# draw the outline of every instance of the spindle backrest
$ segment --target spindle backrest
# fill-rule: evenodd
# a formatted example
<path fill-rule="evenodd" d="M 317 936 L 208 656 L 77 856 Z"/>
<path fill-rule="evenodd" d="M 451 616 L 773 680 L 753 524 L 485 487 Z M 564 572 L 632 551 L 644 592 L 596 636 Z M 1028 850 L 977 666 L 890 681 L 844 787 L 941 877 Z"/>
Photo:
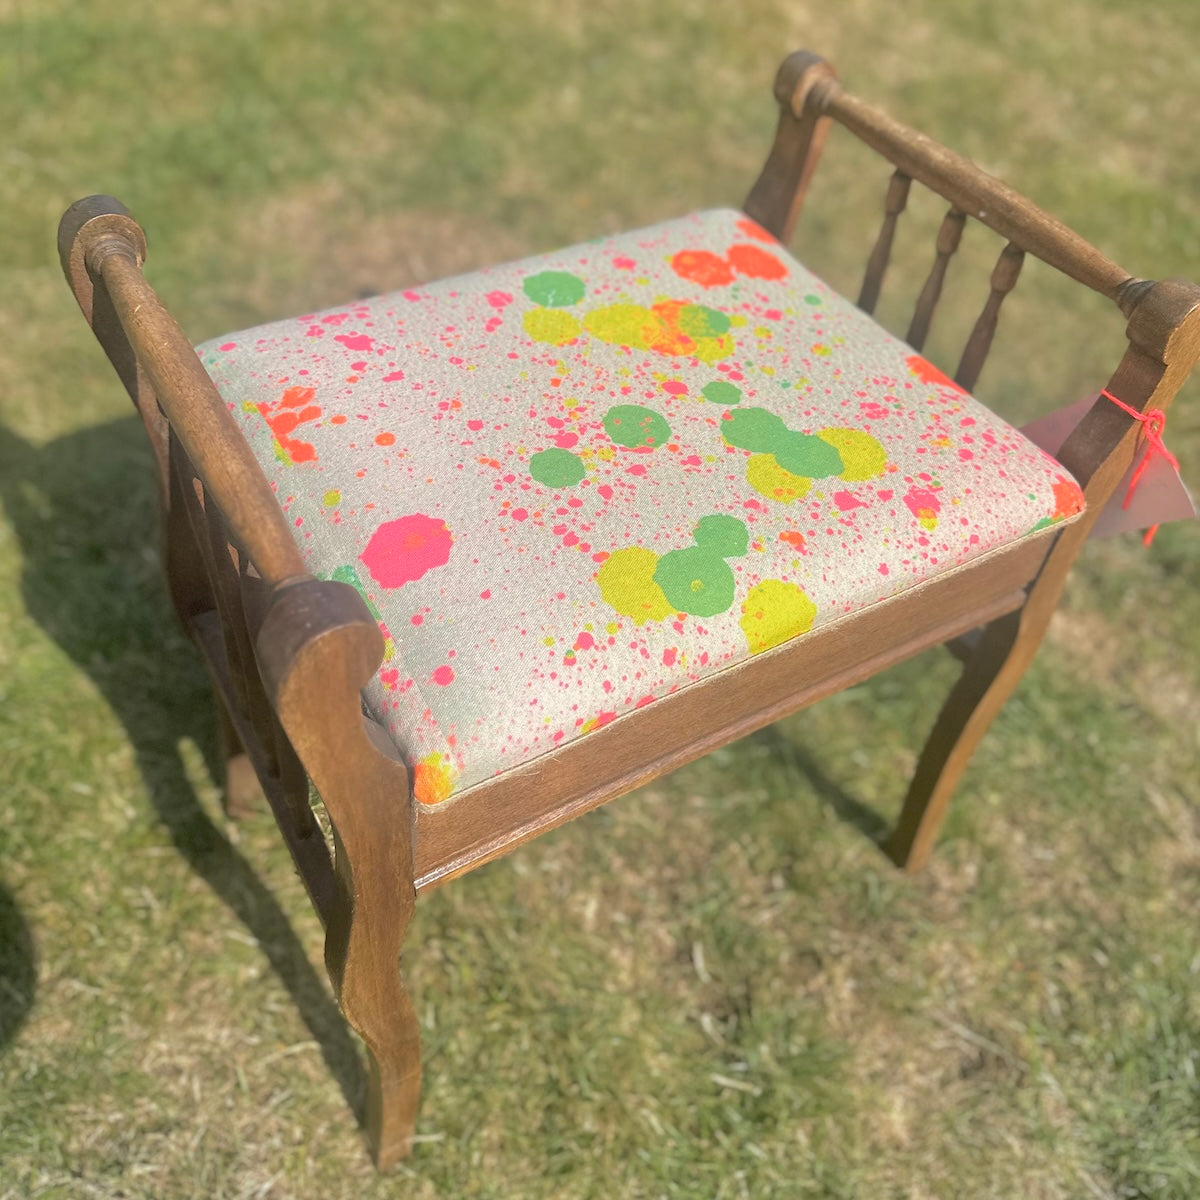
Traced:
<path fill-rule="evenodd" d="M 1127 317 L 1152 283 L 1131 276 L 1079 235 L 987 172 L 843 89 L 828 62 L 801 51 L 785 61 L 776 79 L 775 93 L 782 110 L 772 155 L 746 203 L 747 212 L 783 241 L 789 241 L 831 121 L 842 125 L 894 166 L 886 189 L 883 219 L 868 260 L 857 304 L 868 313 L 875 312 L 914 180 L 950 203 L 936 237 L 934 258 L 915 305 L 904 339 L 917 350 L 923 349 L 937 310 L 950 263 L 960 244 L 967 221 L 973 219 L 1005 239 L 990 277 L 990 288 L 960 356 L 954 380 L 967 390 L 974 389 L 987 358 L 1005 298 L 1016 284 L 1027 253 L 1110 299 Z"/>

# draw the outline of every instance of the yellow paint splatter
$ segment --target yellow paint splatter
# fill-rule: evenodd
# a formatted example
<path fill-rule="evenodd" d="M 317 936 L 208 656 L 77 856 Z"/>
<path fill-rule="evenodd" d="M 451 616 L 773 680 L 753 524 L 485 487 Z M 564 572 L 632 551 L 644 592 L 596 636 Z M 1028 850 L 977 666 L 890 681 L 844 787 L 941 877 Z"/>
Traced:
<path fill-rule="evenodd" d="M 817 611 L 815 604 L 797 584 L 768 579 L 751 589 L 741 607 L 740 625 L 747 639 L 750 652 L 757 655 L 811 630 Z"/>
<path fill-rule="evenodd" d="M 561 346 L 577 338 L 581 331 L 580 323 L 576 317 L 560 309 L 538 308 L 527 311 L 523 318 L 523 326 L 527 334 L 536 341 Z"/>
<path fill-rule="evenodd" d="M 886 451 L 881 443 L 873 436 L 863 431 L 849 428 L 833 427 L 818 431 L 818 437 L 835 447 L 841 456 L 844 468 L 839 477 L 848 482 L 864 481 L 877 477 L 885 472 L 887 465 Z"/>
<path fill-rule="evenodd" d="M 751 487 L 761 495 L 776 502 L 787 504 L 806 496 L 813 482 L 810 478 L 794 474 L 779 465 L 773 454 L 755 454 L 747 461 L 746 478 Z"/>
<path fill-rule="evenodd" d="M 644 547 L 632 546 L 614 552 L 601 566 L 596 577 L 603 599 L 618 612 L 640 623 L 663 620 L 674 611 L 654 578 L 659 556 Z"/>

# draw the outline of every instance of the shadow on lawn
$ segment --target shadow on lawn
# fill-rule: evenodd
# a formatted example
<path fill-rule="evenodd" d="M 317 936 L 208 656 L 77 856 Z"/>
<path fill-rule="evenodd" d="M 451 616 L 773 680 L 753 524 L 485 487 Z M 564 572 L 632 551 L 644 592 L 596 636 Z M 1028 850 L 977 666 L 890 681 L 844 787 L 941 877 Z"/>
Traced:
<path fill-rule="evenodd" d="M 202 749 L 212 779 L 221 779 L 213 701 L 202 663 L 174 619 L 153 549 L 158 523 L 152 458 L 140 420 L 131 416 L 35 447 L 0 425 L 0 499 L 21 542 L 25 563 L 23 589 L 28 611 L 94 683 L 125 726 L 154 809 L 180 854 L 251 932 L 285 986 L 360 1122 L 366 1079 L 352 1035 L 278 903 L 243 856 L 204 811 L 187 776 L 179 747 L 188 738 Z M 0 948 L 15 946 L 15 965 L 8 965 L 12 950 L 3 950 L 1 979 L 15 978 L 18 994 L 32 993 L 33 949 L 22 917 L 0 887 Z M 10 1033 L 8 1012 L 0 995 L 0 1045 Z"/>
<path fill-rule="evenodd" d="M 32 1006 L 36 985 L 36 961 L 33 941 L 27 921 L 9 890 L 0 883 L 0 1051 L 13 1039 Z"/>

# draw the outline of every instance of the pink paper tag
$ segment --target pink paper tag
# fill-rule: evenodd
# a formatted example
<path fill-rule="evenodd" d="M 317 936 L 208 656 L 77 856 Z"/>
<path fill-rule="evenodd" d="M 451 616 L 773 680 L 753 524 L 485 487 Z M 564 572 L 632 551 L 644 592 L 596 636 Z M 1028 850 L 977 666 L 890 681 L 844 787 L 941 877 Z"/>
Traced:
<path fill-rule="evenodd" d="M 1105 537 L 1179 520 L 1191 519 L 1197 516 L 1196 506 L 1183 481 L 1165 458 L 1158 454 L 1153 455 L 1128 507 L 1122 509 L 1133 473 L 1146 451 L 1140 443 L 1133 463 L 1090 531 L 1089 537 Z M 1059 409 L 1022 427 L 1021 433 L 1053 457 L 1098 397 L 1091 396 Z"/>

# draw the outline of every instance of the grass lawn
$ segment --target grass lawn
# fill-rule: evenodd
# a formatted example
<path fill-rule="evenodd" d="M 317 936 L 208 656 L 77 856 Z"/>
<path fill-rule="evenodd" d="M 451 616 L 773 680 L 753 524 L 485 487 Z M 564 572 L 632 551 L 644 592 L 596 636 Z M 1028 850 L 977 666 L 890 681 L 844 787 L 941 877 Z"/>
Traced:
<path fill-rule="evenodd" d="M 1007 1 L 687 2 L 331 3 L 0 0 L 0 794 L 0 1200 L 453 1197 L 1180 1198 L 1200 1191 L 1200 528 L 1165 526 L 1149 551 L 1132 535 L 1088 547 L 1040 657 L 975 758 L 931 869 L 909 881 L 875 849 L 954 668 L 933 652 L 693 765 L 426 898 L 405 952 L 427 1056 L 417 1152 L 388 1178 L 373 1175 L 352 1116 L 362 1071 L 320 971 L 320 931 L 267 816 L 226 824 L 213 783 L 215 732 L 204 671 L 174 623 L 159 578 L 150 455 L 131 409 L 60 279 L 52 236 L 63 207 L 95 190 L 119 195 L 149 230 L 149 275 L 194 339 L 745 196 L 775 125 L 769 82 L 783 53 L 802 44 L 829 55 L 853 88 L 1002 174 L 1138 275 L 1200 277 L 1200 7 L 1192 0 Z M 1116 314 L 1031 263 L 1010 306 L 979 394 L 1017 421 L 1096 390 L 1117 360 L 1122 324 Z M 812 266 L 848 288 L 872 241 L 885 183 L 835 131 L 796 248 Z M 974 318 L 995 249 L 969 232 L 930 349 L 936 360 Z M 880 311 L 894 318 L 918 288 L 940 212 L 928 204 L 909 217 L 896 262 L 918 272 Z M 1188 384 L 1166 439 L 1200 488 L 1200 384 Z"/>

